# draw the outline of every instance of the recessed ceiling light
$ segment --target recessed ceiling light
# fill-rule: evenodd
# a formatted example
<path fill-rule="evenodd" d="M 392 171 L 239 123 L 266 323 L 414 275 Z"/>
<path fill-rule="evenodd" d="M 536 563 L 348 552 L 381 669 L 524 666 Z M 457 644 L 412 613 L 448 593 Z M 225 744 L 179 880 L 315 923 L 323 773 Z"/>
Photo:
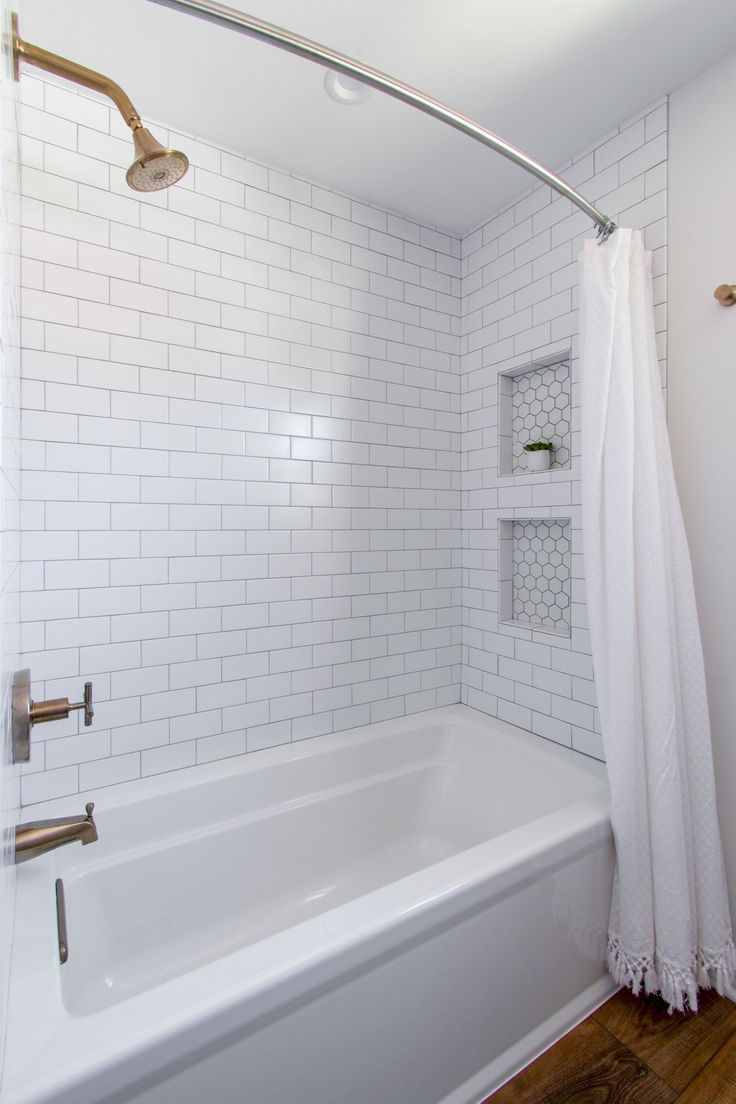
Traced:
<path fill-rule="evenodd" d="M 352 104 L 363 102 L 370 94 L 371 90 L 369 86 L 352 77 L 334 70 L 328 70 L 324 79 L 324 86 L 329 96 L 339 103 Z"/>

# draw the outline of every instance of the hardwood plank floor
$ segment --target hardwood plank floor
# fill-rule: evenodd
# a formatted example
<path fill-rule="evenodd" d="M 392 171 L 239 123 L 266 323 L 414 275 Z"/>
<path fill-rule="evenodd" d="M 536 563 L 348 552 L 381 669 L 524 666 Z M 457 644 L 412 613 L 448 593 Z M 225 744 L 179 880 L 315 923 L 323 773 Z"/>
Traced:
<path fill-rule="evenodd" d="M 733 1104 L 736 1099 L 736 1037 L 732 1037 L 719 1051 L 714 1058 L 691 1083 L 678 1099 L 681 1104 Z"/>
<path fill-rule="evenodd" d="M 736 1104 L 736 1004 L 711 993 L 701 994 L 699 1014 L 668 1014 L 666 1006 L 659 998 L 637 999 L 623 989 L 487 1100 L 485 1104 L 679 1104 Z"/>
<path fill-rule="evenodd" d="M 658 1079 L 646 1065 L 591 1018 L 575 1028 L 492 1097 L 493 1104 L 566 1104 L 573 1101 L 599 1104 L 673 1104 L 677 1094 Z"/>
<path fill-rule="evenodd" d="M 663 1080 L 678 1092 L 682 1092 L 736 1030 L 736 1004 L 719 998 L 713 991 L 701 994 L 699 1013 L 674 1013 L 670 1016 L 660 998 L 635 999 L 628 990 L 620 993 L 594 1013 L 594 1019 L 631 1050 Z"/>

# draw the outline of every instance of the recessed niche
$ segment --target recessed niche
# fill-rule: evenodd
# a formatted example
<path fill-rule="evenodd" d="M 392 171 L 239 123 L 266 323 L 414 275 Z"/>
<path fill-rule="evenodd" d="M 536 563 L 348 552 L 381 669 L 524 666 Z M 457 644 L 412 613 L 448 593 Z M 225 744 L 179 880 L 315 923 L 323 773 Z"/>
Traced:
<path fill-rule="evenodd" d="M 569 468 L 571 447 L 571 383 L 570 360 L 569 355 L 563 359 L 558 357 L 554 362 L 537 363 L 499 375 L 499 475 L 516 475 L 527 474 L 526 457 L 522 447 L 528 442 L 538 440 L 551 441 L 555 447 L 551 459 L 550 470 Z"/>
<path fill-rule="evenodd" d="M 570 520 L 553 518 L 502 519 L 499 523 L 499 617 L 503 623 L 562 636 L 570 636 L 571 570 L 571 549 Z"/>

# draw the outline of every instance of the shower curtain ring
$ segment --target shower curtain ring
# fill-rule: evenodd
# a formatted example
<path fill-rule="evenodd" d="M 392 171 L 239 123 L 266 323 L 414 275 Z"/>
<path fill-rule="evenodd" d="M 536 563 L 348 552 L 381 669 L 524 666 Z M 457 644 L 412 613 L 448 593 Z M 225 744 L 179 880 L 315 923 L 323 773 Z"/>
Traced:
<path fill-rule="evenodd" d="M 605 221 L 598 224 L 596 233 L 599 245 L 605 243 L 611 235 L 617 228 L 617 224 L 611 219 L 604 216 Z"/>

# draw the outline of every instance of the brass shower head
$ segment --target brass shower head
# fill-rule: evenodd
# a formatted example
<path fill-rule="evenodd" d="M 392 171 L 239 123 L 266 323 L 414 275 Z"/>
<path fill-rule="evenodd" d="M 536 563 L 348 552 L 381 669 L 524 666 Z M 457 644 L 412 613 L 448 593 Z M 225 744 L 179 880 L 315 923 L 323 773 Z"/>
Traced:
<path fill-rule="evenodd" d="M 181 152 L 162 146 L 145 127 L 139 126 L 133 130 L 136 159 L 127 171 L 125 180 L 134 191 L 147 192 L 160 190 L 174 184 L 183 177 L 189 166 L 188 158 Z"/>
<path fill-rule="evenodd" d="M 133 133 L 136 158 L 126 174 L 126 181 L 133 190 L 144 192 L 156 191 L 168 187 L 181 179 L 188 169 L 189 163 L 184 153 L 163 147 L 143 125 L 137 111 L 123 89 L 109 78 L 79 64 L 24 41 L 19 35 L 17 15 L 13 12 L 12 21 L 15 78 L 19 80 L 19 65 L 21 61 L 85 86 L 105 95 L 113 101 Z"/>

